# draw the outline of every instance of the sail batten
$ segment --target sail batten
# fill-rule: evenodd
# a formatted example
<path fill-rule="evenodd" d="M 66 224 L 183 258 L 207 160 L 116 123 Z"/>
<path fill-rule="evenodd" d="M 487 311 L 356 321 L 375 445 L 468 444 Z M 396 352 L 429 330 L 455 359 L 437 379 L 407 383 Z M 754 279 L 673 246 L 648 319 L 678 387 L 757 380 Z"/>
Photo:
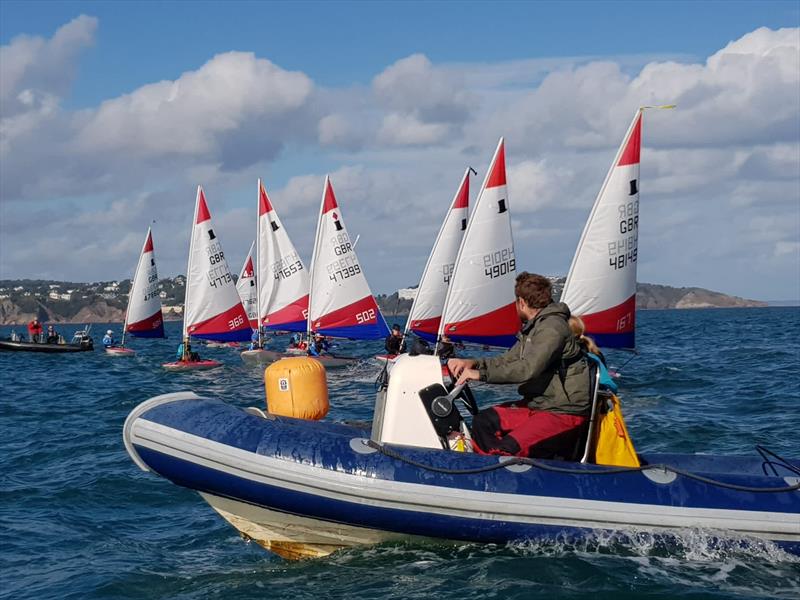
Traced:
<path fill-rule="evenodd" d="M 516 265 L 506 181 L 504 141 L 501 137 L 485 178 L 458 251 L 452 276 L 450 280 L 438 334 L 456 341 L 471 342 L 509 348 L 515 341 L 520 325 L 514 302 L 514 288 L 516 273 Z"/>
<path fill-rule="evenodd" d="M 388 335 L 389 330 L 369 287 L 349 235 L 329 177 L 326 176 L 322 198 L 312 259 L 307 330 L 311 332 L 337 337 L 344 337 L 352 339 L 378 339 Z"/>
<path fill-rule="evenodd" d="M 569 307 L 572 313 L 582 318 L 586 327 L 586 333 L 594 338 L 598 345 L 609 348 L 635 348 L 635 321 L 639 215 L 639 181 L 642 117 L 642 110 L 638 109 L 614 158 L 585 225 L 572 262 L 561 298 Z"/>

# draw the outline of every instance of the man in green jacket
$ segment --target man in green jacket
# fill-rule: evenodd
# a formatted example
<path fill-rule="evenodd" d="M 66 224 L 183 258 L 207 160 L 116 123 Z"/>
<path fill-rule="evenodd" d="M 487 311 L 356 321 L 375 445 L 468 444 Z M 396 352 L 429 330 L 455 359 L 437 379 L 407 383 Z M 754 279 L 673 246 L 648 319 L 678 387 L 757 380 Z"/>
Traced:
<path fill-rule="evenodd" d="M 588 362 L 568 324 L 570 312 L 566 304 L 553 302 L 550 281 L 542 276 L 525 272 L 517 276 L 515 288 L 517 314 L 523 323 L 514 346 L 501 355 L 490 358 L 449 360 L 448 365 L 460 384 L 472 380 L 494 383 L 517 383 L 522 400 L 506 403 L 480 411 L 473 419 L 472 432 L 476 452 L 539 457 L 567 456 L 571 455 L 588 419 L 591 400 Z"/>

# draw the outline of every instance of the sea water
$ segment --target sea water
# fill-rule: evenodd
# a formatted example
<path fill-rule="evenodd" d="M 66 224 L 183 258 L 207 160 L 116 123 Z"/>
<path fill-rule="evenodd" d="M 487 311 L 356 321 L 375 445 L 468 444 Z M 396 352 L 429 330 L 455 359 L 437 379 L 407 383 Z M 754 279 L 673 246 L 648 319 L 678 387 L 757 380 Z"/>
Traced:
<path fill-rule="evenodd" d="M 0 352 L 0 597 L 17 599 L 286 598 L 481 598 L 794 598 L 800 598 L 800 560 L 766 543 L 754 545 L 734 538 L 720 540 L 710 532 L 686 529 L 674 540 L 644 530 L 624 537 L 608 533 L 583 542 L 522 542 L 508 545 L 395 543 L 343 551 L 319 560 L 287 562 L 242 539 L 195 494 L 137 468 L 124 450 L 121 434 L 124 419 L 137 404 L 154 395 L 188 389 L 244 407 L 264 404 L 262 371 L 244 366 L 236 350 L 201 348 L 201 355 L 224 361 L 224 368 L 206 372 L 169 373 L 159 365 L 174 358 L 181 324 L 168 323 L 169 340 L 129 340 L 136 358 L 110 358 L 101 349 L 72 356 Z M 620 384 L 626 420 L 638 450 L 731 454 L 753 453 L 757 443 L 786 456 L 800 457 L 800 308 L 640 311 L 637 355 L 608 351 L 609 362 L 621 370 Z M 368 358 L 382 351 L 382 343 L 341 343 L 340 352 L 366 357 L 352 368 L 329 371 L 332 419 L 370 420 L 379 365 Z M 487 405 L 513 396 L 513 387 L 475 385 L 480 404 Z M 109 327 L 95 326 L 95 340 Z M 76 327 L 63 326 L 67 338 Z M 285 336 L 272 342 L 280 348 Z"/>

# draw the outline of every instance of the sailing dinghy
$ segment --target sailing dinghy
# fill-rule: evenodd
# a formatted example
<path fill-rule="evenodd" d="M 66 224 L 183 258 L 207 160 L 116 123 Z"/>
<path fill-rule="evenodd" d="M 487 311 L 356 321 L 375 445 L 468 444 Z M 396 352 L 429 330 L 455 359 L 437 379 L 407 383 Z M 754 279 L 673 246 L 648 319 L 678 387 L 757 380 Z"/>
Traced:
<path fill-rule="evenodd" d="M 137 352 L 125 346 L 125 337 L 127 333 L 135 337 L 156 338 L 165 338 L 163 317 L 151 229 L 149 227 L 136 269 L 129 294 L 129 302 L 127 307 L 120 346 L 105 348 L 106 354 L 119 357 L 124 356 L 134 356 Z"/>
<path fill-rule="evenodd" d="M 601 187 L 583 231 L 570 267 L 561 298 L 570 308 L 571 313 L 581 317 L 586 327 L 586 334 L 591 336 L 600 347 L 635 349 L 635 320 L 639 217 L 639 178 L 642 114 L 641 108 L 636 113 Z"/>
<path fill-rule="evenodd" d="M 198 185 L 187 271 L 183 328 L 183 354 L 181 359 L 161 365 L 168 370 L 201 370 L 221 366 L 221 362 L 213 360 L 199 360 L 190 349 L 190 338 L 195 338 L 223 342 L 248 341 L 251 336 L 250 324 L 232 277 L 219 239 L 214 231 L 203 188 Z"/>
<path fill-rule="evenodd" d="M 569 307 L 572 314 L 580 316 L 586 327 L 586 334 L 591 336 L 599 346 L 609 348 L 635 349 L 635 329 L 639 215 L 639 186 L 640 156 L 643 114 L 646 108 L 673 108 L 673 105 L 638 108 L 626 133 L 597 196 L 583 231 L 570 267 L 561 298 Z"/>
<path fill-rule="evenodd" d="M 236 287 L 248 317 L 251 329 L 258 329 L 258 291 L 253 260 L 253 251 L 255 246 L 255 242 L 253 242 L 248 253 L 236 284 Z"/>
<path fill-rule="evenodd" d="M 428 342 L 436 342 L 440 327 L 448 287 L 454 268 L 456 260 L 467 226 L 469 211 L 469 178 L 471 169 L 467 168 L 437 236 L 420 280 L 419 286 L 410 311 L 404 334 L 411 332 Z"/>
<path fill-rule="evenodd" d="M 372 294 L 350 238 L 329 177 L 326 175 L 311 265 L 311 276 L 307 325 L 308 343 L 313 343 L 312 335 L 359 340 L 371 340 L 382 339 L 389 334 L 389 329 Z M 315 357 L 328 367 L 342 366 L 356 362 L 359 358 L 323 354 Z"/>
<path fill-rule="evenodd" d="M 469 219 L 457 255 L 447 290 L 437 339 L 447 336 L 452 340 L 506 348 L 513 345 L 520 327 L 520 322 L 516 312 L 514 291 L 516 266 L 507 190 L 504 141 L 501 137 L 482 186 L 472 214 Z"/>
<path fill-rule="evenodd" d="M 307 327 L 308 299 L 310 280 L 308 272 L 295 248 L 272 203 L 260 178 L 258 184 L 258 220 L 256 244 L 258 276 L 257 311 L 262 328 L 276 331 L 305 332 Z M 259 337 L 259 348 L 242 352 L 241 357 L 245 363 L 264 365 L 295 354 L 271 350 L 263 348 L 263 340 Z"/>
<path fill-rule="evenodd" d="M 474 170 L 467 168 L 440 228 L 422 274 L 403 333 L 403 339 L 407 337 L 409 332 L 426 341 L 435 343 L 437 339 L 448 286 L 453 270 L 456 257 L 466 229 L 469 212 L 469 176 Z M 379 362 L 393 362 L 397 355 L 393 354 L 382 354 L 375 357 Z"/>

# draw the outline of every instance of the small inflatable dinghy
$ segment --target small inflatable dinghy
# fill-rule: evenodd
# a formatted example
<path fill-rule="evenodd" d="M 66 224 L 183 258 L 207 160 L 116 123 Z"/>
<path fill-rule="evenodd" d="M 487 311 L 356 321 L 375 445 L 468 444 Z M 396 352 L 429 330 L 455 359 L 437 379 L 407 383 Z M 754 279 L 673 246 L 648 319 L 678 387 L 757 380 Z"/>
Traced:
<path fill-rule="evenodd" d="M 239 531 L 280 555 L 291 558 L 322 556 L 341 548 L 396 539 L 423 538 L 500 543 L 527 539 L 580 538 L 600 531 L 702 529 L 717 530 L 720 536 L 770 541 L 790 552 L 800 554 L 800 461 L 780 459 L 773 455 L 733 456 L 661 454 L 641 455 L 641 468 L 609 467 L 576 461 L 537 460 L 450 451 L 442 435 L 446 422 L 452 428 L 461 418 L 452 403 L 444 402 L 441 369 L 436 357 L 403 355 L 395 362 L 386 391 L 380 392 L 371 431 L 336 423 L 270 416 L 258 409 L 243 410 L 216 399 L 185 392 L 151 398 L 132 411 L 124 426 L 124 443 L 135 464 L 196 492 Z"/>

